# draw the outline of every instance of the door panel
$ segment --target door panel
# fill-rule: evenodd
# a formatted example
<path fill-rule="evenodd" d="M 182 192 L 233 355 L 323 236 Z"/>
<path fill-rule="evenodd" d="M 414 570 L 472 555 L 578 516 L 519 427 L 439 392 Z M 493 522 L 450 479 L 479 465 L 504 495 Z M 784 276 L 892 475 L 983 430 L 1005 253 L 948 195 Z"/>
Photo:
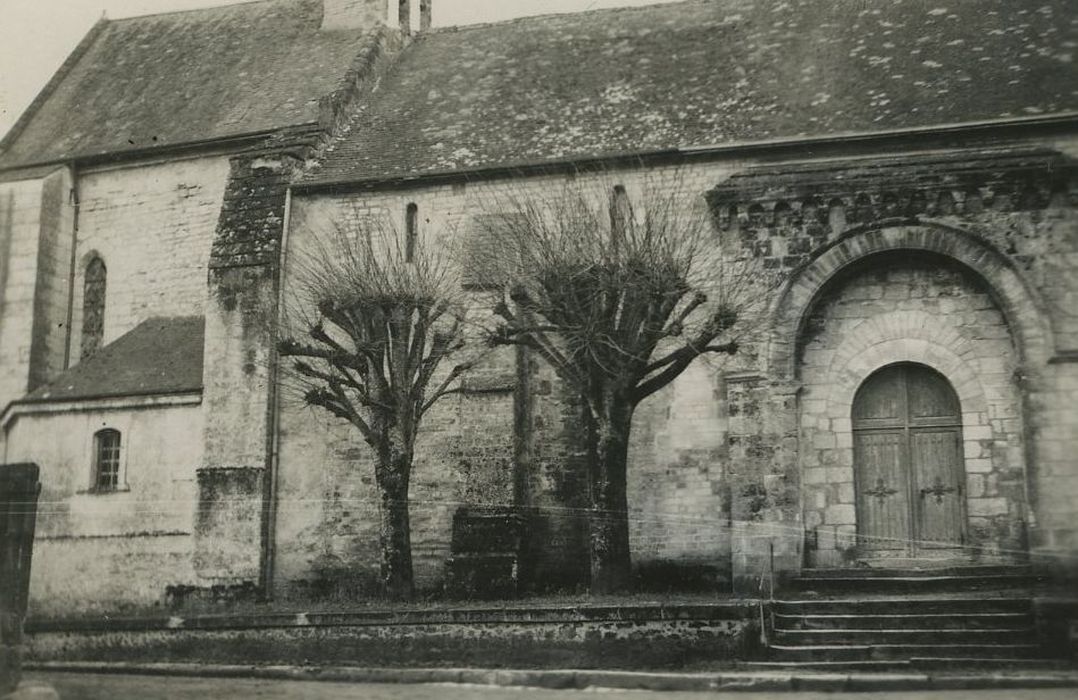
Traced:
<path fill-rule="evenodd" d="M 916 488 L 915 493 L 915 534 L 921 546 L 927 548 L 953 547 L 962 543 L 964 527 L 964 472 L 961 462 L 961 448 L 960 429 L 955 427 L 938 429 L 915 429 L 910 432 L 911 456 L 911 467 Z"/>
<path fill-rule="evenodd" d="M 909 415 L 910 424 L 914 425 L 928 423 L 934 424 L 940 422 L 956 423 L 960 417 L 958 402 L 953 390 L 943 377 L 923 369 L 911 368 L 906 371 L 906 393 L 908 397 Z"/>
<path fill-rule="evenodd" d="M 906 442 L 904 431 L 867 431 L 856 434 L 855 449 L 859 460 L 857 465 L 859 506 L 858 511 L 858 541 L 862 548 L 880 551 L 905 549 L 910 531 L 910 508 Z"/>
<path fill-rule="evenodd" d="M 956 394 L 943 376 L 924 366 L 904 363 L 887 367 L 870 376 L 857 392 L 852 409 L 858 532 L 862 548 L 880 554 L 910 553 L 919 548 L 944 548 L 960 546 L 964 539 L 965 523 L 965 503 L 960 404 Z"/>
<path fill-rule="evenodd" d="M 891 367 L 877 372 L 864 383 L 858 393 L 854 403 L 853 420 L 863 427 L 904 427 L 907 413 L 904 387 L 905 373 L 902 367 Z"/>

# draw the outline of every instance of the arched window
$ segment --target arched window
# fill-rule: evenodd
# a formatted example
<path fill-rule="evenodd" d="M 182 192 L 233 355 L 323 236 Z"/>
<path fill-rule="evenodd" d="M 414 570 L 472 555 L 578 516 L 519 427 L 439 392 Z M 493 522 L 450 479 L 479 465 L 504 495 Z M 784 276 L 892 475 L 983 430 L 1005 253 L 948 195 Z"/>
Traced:
<path fill-rule="evenodd" d="M 408 203 L 406 210 L 406 229 L 405 252 L 405 261 L 409 263 L 414 262 L 418 236 L 418 208 L 416 203 Z"/>
<path fill-rule="evenodd" d="M 94 444 L 94 491 L 115 491 L 119 486 L 121 436 L 119 431 L 112 429 L 104 429 L 95 433 Z"/>
<path fill-rule="evenodd" d="M 84 284 L 82 324 L 81 358 L 85 359 L 93 355 L 101 345 L 103 337 L 107 274 L 106 266 L 101 258 L 95 255 L 88 263 L 85 271 Z"/>

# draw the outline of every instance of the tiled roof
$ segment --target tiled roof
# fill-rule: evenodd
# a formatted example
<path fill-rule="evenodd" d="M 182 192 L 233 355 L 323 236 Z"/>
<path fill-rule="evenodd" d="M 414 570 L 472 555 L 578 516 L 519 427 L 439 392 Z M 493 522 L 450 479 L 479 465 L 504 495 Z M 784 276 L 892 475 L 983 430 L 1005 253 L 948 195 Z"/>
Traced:
<path fill-rule="evenodd" d="M 39 388 L 17 403 L 34 403 L 149 394 L 164 394 L 198 390 L 202 389 L 204 322 L 203 317 L 156 317 L 145 321 L 124 335 L 97 351 L 94 355 L 63 373 L 48 385 Z"/>
<path fill-rule="evenodd" d="M 368 39 L 362 30 L 321 31 L 321 0 L 263 0 L 252 3 L 100 22 L 11 133 L 0 159 L 0 168 L 86 156 L 196 142 L 316 122 L 319 98 L 335 90 Z"/>
<path fill-rule="evenodd" d="M 387 179 L 440 172 L 749 141 L 900 129 L 1064 112 L 1078 109 L 1078 17 L 1073 0 L 891 0 L 876 2 L 838 2 L 834 0 L 691 0 L 680 3 L 522 19 L 504 23 L 429 32 L 409 46 L 326 158 L 302 179 L 308 183 Z"/>

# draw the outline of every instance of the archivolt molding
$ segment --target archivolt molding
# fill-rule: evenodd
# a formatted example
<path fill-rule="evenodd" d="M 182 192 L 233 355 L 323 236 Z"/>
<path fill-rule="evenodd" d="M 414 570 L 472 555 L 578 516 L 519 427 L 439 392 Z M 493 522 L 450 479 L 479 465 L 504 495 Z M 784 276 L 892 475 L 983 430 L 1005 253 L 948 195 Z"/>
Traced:
<path fill-rule="evenodd" d="M 797 346 L 806 318 L 832 279 L 852 265 L 870 256 L 902 250 L 933 252 L 949 258 L 980 276 L 999 306 L 1016 341 L 1020 361 L 1045 360 L 1050 356 L 1052 343 L 1043 304 L 1035 291 L 1029 286 L 1009 259 L 983 239 L 965 230 L 930 221 L 918 221 L 902 224 L 884 222 L 849 232 L 819 252 L 811 262 L 790 277 L 777 297 L 771 312 L 772 336 L 768 363 L 776 379 L 797 380 Z"/>

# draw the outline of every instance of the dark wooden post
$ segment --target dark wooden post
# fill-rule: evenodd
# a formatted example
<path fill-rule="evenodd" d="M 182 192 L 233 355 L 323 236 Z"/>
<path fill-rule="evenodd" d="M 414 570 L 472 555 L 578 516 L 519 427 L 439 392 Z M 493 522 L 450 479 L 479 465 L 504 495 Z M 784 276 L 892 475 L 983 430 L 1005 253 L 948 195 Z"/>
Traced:
<path fill-rule="evenodd" d="M 18 685 L 21 675 L 22 631 L 27 605 L 32 549 L 36 518 L 37 501 L 40 490 L 38 465 L 33 464 L 0 465 L 0 695 L 12 691 Z"/>

